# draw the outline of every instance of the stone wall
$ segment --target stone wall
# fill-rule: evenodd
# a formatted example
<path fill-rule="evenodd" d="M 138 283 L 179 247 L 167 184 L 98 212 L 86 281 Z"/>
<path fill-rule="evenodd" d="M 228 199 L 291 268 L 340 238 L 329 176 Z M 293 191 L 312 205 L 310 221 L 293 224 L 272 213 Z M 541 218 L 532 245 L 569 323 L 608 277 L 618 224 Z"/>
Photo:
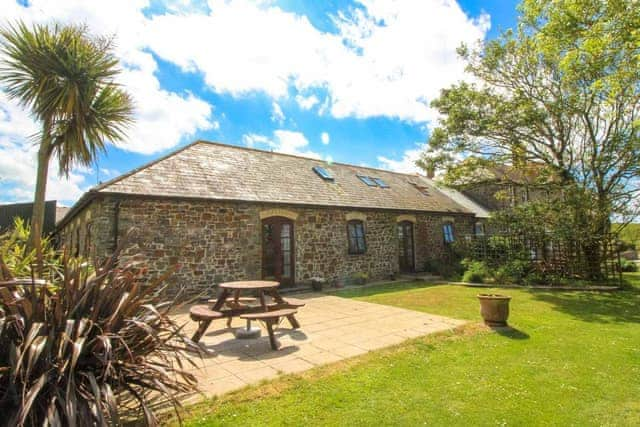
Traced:
<path fill-rule="evenodd" d="M 108 196 L 95 199 L 61 230 L 62 241 L 67 245 L 80 248 L 81 253 L 88 250 L 91 256 L 103 257 L 112 252 L 116 244 L 116 227 L 119 241 L 132 226 L 137 229 L 136 238 L 127 249 L 128 254 L 140 253 L 146 258 L 150 274 L 156 276 L 177 263 L 181 268 L 169 279 L 173 289 L 184 286 L 191 292 L 209 291 L 212 284 L 230 280 L 259 279 L 261 275 L 261 218 L 271 214 L 287 215 L 294 219 L 295 277 L 297 284 L 306 285 L 311 277 L 323 277 L 330 281 L 341 280 L 347 282 L 357 272 L 367 273 L 370 280 L 385 279 L 398 271 L 397 221 L 408 218 L 414 221 L 415 266 L 418 271 L 422 271 L 428 259 L 441 259 L 445 250 L 442 228 L 444 221 L 453 222 L 455 233 L 461 235 L 472 233 L 475 219 L 472 215 L 458 215 L 331 208 L 309 208 L 294 206 L 269 206 L 256 203 L 242 203 L 139 198 L 124 198 L 120 200 Z M 347 219 L 352 217 L 364 219 L 367 250 L 365 254 L 353 255 L 348 253 Z"/>

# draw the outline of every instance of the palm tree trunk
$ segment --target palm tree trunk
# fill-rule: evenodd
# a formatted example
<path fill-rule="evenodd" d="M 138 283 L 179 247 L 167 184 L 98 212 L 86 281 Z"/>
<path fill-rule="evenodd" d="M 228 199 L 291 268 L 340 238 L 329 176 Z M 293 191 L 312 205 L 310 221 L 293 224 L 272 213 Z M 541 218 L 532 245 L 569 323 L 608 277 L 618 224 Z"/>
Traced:
<path fill-rule="evenodd" d="M 38 161 L 36 185 L 31 222 L 30 247 L 36 250 L 37 272 L 40 277 L 43 271 L 43 259 L 41 239 L 42 239 L 42 230 L 44 222 L 45 207 L 46 187 L 48 175 L 49 163 L 51 155 L 51 149 L 48 137 L 44 136 L 38 152 Z"/>

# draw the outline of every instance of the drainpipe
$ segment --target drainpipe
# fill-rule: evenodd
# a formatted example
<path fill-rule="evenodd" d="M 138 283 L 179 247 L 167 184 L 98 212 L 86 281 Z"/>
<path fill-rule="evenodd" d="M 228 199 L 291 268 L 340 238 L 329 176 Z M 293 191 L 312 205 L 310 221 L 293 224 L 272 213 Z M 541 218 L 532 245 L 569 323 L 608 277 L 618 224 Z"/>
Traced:
<path fill-rule="evenodd" d="M 119 225 L 120 210 L 121 200 L 117 199 L 115 203 L 114 211 L 113 226 L 113 251 L 117 250 L 118 245 Z"/>

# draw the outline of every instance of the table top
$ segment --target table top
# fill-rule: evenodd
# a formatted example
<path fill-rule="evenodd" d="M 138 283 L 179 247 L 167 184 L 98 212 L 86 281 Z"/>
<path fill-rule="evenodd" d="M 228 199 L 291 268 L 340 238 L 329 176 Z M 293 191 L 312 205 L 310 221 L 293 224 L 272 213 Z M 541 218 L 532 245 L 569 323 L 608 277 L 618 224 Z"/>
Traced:
<path fill-rule="evenodd" d="M 265 289 L 270 289 L 278 287 L 280 283 L 276 281 L 269 281 L 257 280 L 255 281 L 240 281 L 228 282 L 219 284 L 219 287 L 225 289 L 242 290 Z"/>

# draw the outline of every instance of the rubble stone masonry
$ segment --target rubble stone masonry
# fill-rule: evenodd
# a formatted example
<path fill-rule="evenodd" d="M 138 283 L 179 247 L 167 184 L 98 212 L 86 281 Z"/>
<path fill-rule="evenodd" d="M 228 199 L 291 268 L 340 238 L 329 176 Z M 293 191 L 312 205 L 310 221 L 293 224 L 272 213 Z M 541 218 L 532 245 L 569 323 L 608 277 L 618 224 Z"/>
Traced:
<path fill-rule="evenodd" d="M 246 202 L 125 197 L 106 195 L 96 197 L 59 231 L 60 241 L 74 252 L 82 255 L 100 258 L 108 256 L 131 228 L 137 229 L 135 240 L 128 243 L 125 254 L 139 253 L 145 258 L 151 275 L 158 275 L 175 265 L 181 266 L 168 281 L 174 292 L 182 286 L 190 293 L 208 292 L 212 285 L 224 281 L 261 278 L 262 247 L 261 238 L 261 221 L 271 215 L 287 216 L 294 220 L 295 283 L 304 286 L 313 277 L 321 277 L 331 282 L 339 280 L 346 282 L 356 273 L 366 273 L 370 280 L 385 279 L 398 271 L 398 251 L 397 222 L 403 220 L 414 222 L 415 268 L 422 272 L 427 261 L 441 259 L 445 249 L 442 227 L 444 222 L 452 222 L 457 236 L 472 234 L 475 217 L 470 215 L 400 211 L 270 205 Z M 348 253 L 347 219 L 362 219 L 364 223 L 367 249 L 365 254 L 353 255 Z"/>

